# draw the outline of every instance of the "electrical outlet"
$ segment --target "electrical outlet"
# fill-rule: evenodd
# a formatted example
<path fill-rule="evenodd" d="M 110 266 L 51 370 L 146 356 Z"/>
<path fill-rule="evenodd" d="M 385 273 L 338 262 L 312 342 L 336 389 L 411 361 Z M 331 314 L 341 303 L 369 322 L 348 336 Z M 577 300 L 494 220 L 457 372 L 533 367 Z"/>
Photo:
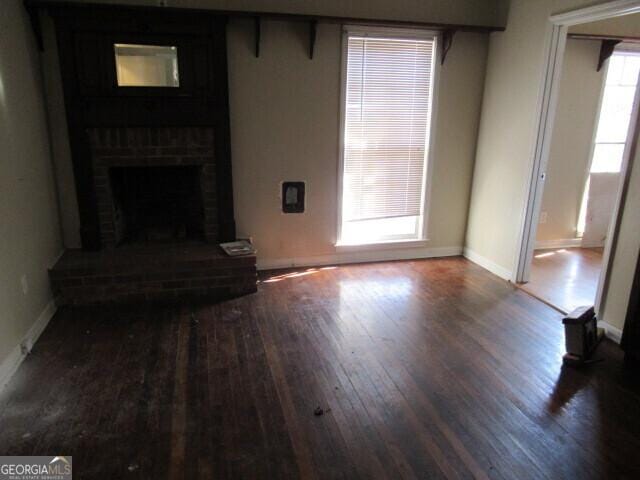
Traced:
<path fill-rule="evenodd" d="M 541 224 L 543 224 L 547 222 L 547 212 L 545 211 L 540 213 L 539 222 Z"/>
<path fill-rule="evenodd" d="M 29 288 L 28 282 L 26 274 L 23 274 L 21 278 L 21 282 L 22 290 L 24 295 L 27 295 Z"/>

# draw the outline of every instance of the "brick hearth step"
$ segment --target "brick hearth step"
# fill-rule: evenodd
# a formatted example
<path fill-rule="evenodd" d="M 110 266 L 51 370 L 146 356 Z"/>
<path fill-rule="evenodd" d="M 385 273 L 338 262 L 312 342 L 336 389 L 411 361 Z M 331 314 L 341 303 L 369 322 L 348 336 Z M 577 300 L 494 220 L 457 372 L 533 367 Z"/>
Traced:
<path fill-rule="evenodd" d="M 215 301 L 257 292 L 256 256 L 227 257 L 217 245 L 198 244 L 194 245 L 180 245 L 128 246 L 97 252 L 78 250 L 67 250 L 53 268 L 49 271 L 51 283 L 59 305 L 82 305 L 108 303 L 128 303 L 174 301 L 187 299 Z"/>

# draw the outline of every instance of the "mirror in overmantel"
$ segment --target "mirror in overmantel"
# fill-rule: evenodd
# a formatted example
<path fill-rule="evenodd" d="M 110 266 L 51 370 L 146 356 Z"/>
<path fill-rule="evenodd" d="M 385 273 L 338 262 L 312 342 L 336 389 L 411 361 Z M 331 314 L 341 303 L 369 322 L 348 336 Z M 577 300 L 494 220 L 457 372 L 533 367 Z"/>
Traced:
<path fill-rule="evenodd" d="M 117 73 L 117 83 L 119 87 L 179 87 L 179 78 L 177 52 L 177 46 L 164 46 L 115 43 L 114 47 Z"/>

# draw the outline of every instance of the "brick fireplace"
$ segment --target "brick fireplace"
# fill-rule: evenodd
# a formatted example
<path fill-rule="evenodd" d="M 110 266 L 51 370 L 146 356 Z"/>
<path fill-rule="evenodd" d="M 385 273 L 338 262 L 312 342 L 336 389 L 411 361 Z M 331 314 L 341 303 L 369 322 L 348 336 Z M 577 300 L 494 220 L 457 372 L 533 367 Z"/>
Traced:
<path fill-rule="evenodd" d="M 228 258 L 218 248 L 219 233 L 214 129 L 209 127 L 103 127 L 87 129 L 89 141 L 102 249 L 98 252 L 68 250 L 50 273 L 51 282 L 60 304 L 79 305 L 124 302 L 128 303 L 224 299 L 256 291 L 256 256 Z"/>
<path fill-rule="evenodd" d="M 124 128 L 93 128 L 88 131 L 93 167 L 93 179 L 96 195 L 102 245 L 107 248 L 113 248 L 125 241 L 137 243 L 171 242 L 201 239 L 212 243 L 218 241 L 217 208 L 213 128 L 204 127 L 128 127 Z"/>
<path fill-rule="evenodd" d="M 106 5 L 88 8 L 61 1 L 47 10 L 54 20 L 78 206 L 82 249 L 68 249 L 50 272 L 51 285 L 61 304 L 87 304 L 111 302 L 199 299 L 209 301 L 256 292 L 256 256 L 227 257 L 217 244 L 235 240 L 226 50 L 226 15 Z M 120 75 L 128 72 L 128 81 L 121 81 Z"/>

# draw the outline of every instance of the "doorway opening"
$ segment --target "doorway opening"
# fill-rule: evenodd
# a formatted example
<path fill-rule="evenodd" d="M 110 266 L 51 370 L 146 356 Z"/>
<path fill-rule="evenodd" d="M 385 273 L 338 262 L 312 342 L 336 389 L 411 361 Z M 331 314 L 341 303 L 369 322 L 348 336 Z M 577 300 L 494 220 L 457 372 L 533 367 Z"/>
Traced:
<path fill-rule="evenodd" d="M 620 24 L 606 21 L 606 17 L 597 21 L 565 24 L 562 18 L 556 19 L 554 31 L 555 55 L 550 55 L 549 82 L 545 96 L 548 111 L 543 115 L 546 126 L 542 123 L 527 216 L 529 232 L 525 226 L 516 279 L 521 288 L 564 313 L 584 305 L 598 305 L 606 284 L 609 259 L 623 205 L 629 168 L 629 155 L 640 99 L 640 40 L 620 31 Z M 628 12 L 629 25 L 640 21 L 640 13 Z"/>

